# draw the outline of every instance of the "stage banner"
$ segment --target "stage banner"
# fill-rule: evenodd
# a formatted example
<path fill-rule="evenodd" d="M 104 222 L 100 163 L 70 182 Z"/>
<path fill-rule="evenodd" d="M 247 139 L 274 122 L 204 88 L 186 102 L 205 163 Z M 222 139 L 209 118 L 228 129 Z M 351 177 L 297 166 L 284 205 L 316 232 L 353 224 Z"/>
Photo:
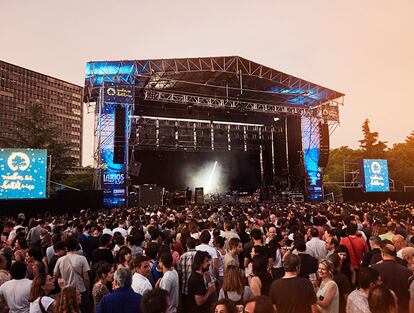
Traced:
<path fill-rule="evenodd" d="M 100 170 L 100 186 L 104 193 L 104 205 L 110 207 L 122 207 L 126 206 L 127 190 L 126 182 L 127 178 L 127 160 L 128 146 L 126 142 L 124 163 L 118 164 L 114 162 L 114 149 L 115 117 L 115 110 L 117 106 L 121 106 L 125 108 L 129 105 L 133 103 L 133 88 L 130 86 L 122 86 L 113 85 L 101 89 L 101 103 L 100 114 L 98 123 L 99 137 L 99 151 L 100 157 L 98 166 Z M 125 131 L 127 135 L 129 121 L 126 115 Z M 128 110 L 124 110 L 125 114 L 128 114 Z"/>
<path fill-rule="evenodd" d="M 387 160 L 375 159 L 363 159 L 360 163 L 360 177 L 362 189 L 366 192 L 389 192 L 389 188 L 388 165 Z"/>
<path fill-rule="evenodd" d="M 0 149 L 0 199 L 25 199 L 46 198 L 47 167 L 47 151 L 42 149 Z"/>

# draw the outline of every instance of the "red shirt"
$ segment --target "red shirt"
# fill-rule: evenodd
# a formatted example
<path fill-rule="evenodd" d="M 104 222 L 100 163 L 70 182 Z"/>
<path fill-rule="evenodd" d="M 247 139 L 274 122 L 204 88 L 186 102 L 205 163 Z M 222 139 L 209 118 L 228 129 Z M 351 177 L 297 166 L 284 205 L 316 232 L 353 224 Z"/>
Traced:
<path fill-rule="evenodd" d="M 348 248 L 350 256 L 351 266 L 352 269 L 359 269 L 365 253 L 368 252 L 368 247 L 366 243 L 361 237 L 355 236 L 347 236 L 349 237 L 341 238 L 340 244 L 344 245 Z"/>

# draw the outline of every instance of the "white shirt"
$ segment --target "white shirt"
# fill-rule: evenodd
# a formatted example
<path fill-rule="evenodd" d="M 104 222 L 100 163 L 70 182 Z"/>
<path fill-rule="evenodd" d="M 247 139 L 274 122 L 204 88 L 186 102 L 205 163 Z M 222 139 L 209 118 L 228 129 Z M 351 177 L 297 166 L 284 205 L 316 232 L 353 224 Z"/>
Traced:
<path fill-rule="evenodd" d="M 113 234 L 112 230 L 108 228 L 104 228 L 102 231 L 102 234 L 108 234 L 112 236 L 113 236 Z"/>
<path fill-rule="evenodd" d="M 306 253 L 307 253 L 319 260 L 320 260 L 326 257 L 327 253 L 325 245 L 325 242 L 320 239 L 317 237 L 312 237 L 312 239 L 306 243 Z"/>
<path fill-rule="evenodd" d="M 28 299 L 32 281 L 26 278 L 22 279 L 16 280 L 15 279 L 5 282 L 0 288 L 0 293 L 4 298 L 10 310 L 9 313 L 29 313 L 29 303 Z"/>
<path fill-rule="evenodd" d="M 206 244 L 201 244 L 197 246 L 196 247 L 196 251 L 204 251 L 208 252 L 211 257 L 210 269 L 209 270 L 212 281 L 213 282 L 215 282 L 216 281 L 216 277 L 214 271 L 213 265 L 213 261 L 214 259 L 218 259 L 217 250 L 212 247 Z"/>
<path fill-rule="evenodd" d="M 370 312 L 369 308 L 368 299 L 368 295 L 362 291 L 358 289 L 356 289 L 349 294 L 347 301 L 346 308 L 346 312 L 349 313 L 361 313 Z"/>
<path fill-rule="evenodd" d="M 42 313 L 39 304 L 40 297 L 39 296 L 36 300 L 30 303 L 30 313 Z M 54 301 L 54 299 L 46 296 L 43 296 L 42 299 L 42 304 L 45 310 L 47 311 L 49 307 Z"/>
<path fill-rule="evenodd" d="M 139 273 L 134 273 L 133 277 L 132 278 L 132 284 L 131 286 L 134 291 L 135 292 L 141 295 L 144 295 L 145 292 L 151 290 L 152 290 L 152 286 L 149 280 L 144 276 Z"/>
<path fill-rule="evenodd" d="M 118 227 L 116 229 L 115 227 L 112 231 L 114 235 L 115 232 L 120 232 L 124 238 L 125 237 L 127 236 L 127 232 L 124 228 Z"/>

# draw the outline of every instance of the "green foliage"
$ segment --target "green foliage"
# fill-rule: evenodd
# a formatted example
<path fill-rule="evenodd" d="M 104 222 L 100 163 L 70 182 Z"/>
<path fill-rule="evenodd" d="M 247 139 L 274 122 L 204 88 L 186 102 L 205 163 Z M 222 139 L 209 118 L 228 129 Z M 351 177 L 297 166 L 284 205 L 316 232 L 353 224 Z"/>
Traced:
<path fill-rule="evenodd" d="M 361 149 L 363 153 L 362 154 L 364 158 L 384 158 L 387 147 L 386 142 L 382 141 L 378 141 L 378 136 L 379 136 L 378 132 L 371 132 L 369 125 L 369 121 L 367 118 L 362 125 L 363 139 L 359 140 Z"/>
<path fill-rule="evenodd" d="M 344 173 L 344 161 L 351 162 L 358 162 L 362 155 L 362 151 L 358 149 L 359 150 L 354 150 L 347 146 L 343 146 L 338 148 L 332 149 L 330 152 L 328 165 L 324 172 L 324 180 L 331 182 L 342 182 Z"/>
<path fill-rule="evenodd" d="M 54 181 L 60 181 L 66 176 L 66 172 L 74 166 L 74 159 L 69 156 L 70 148 L 67 144 L 59 140 L 60 136 L 58 128 L 51 127 L 45 123 L 46 117 L 46 112 L 40 104 L 35 104 L 28 107 L 26 114 L 22 115 L 19 119 L 15 121 L 13 127 L 16 131 L 17 139 L 13 138 L 8 138 L 5 134 L 0 134 L 0 147 L 17 148 L 47 149 L 48 155 L 51 156 L 51 179 Z"/>
<path fill-rule="evenodd" d="M 87 171 L 80 173 L 76 173 L 68 175 L 62 182 L 62 184 L 76 188 L 82 190 L 88 190 L 92 189 L 93 185 L 93 178 L 95 169 L 90 167 L 87 167 Z"/>
<path fill-rule="evenodd" d="M 354 149 L 344 146 L 330 150 L 329 162 L 324 172 L 325 189 L 325 193 L 333 191 L 336 194 L 338 187 L 331 182 L 343 182 L 344 178 L 344 161 L 351 162 L 357 162 L 361 159 L 366 158 L 382 158 L 388 160 L 390 177 L 395 181 L 396 186 L 396 190 L 403 191 L 403 186 L 414 185 L 414 132 L 413 130 L 403 143 L 394 144 L 392 148 L 387 149 L 386 142 L 378 141 L 379 132 L 371 132 L 368 119 L 366 119 L 362 127 L 363 138 L 360 142 L 360 149 Z"/>

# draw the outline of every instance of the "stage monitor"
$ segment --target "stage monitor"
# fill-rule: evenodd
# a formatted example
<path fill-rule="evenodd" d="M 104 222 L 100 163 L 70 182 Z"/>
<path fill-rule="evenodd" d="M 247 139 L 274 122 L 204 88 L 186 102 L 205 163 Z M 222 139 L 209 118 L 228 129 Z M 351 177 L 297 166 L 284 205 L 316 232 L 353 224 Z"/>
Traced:
<path fill-rule="evenodd" d="M 0 149 L 0 199 L 31 199 L 44 198 L 46 197 L 47 165 L 47 151 L 42 149 Z"/>
<path fill-rule="evenodd" d="M 389 188 L 388 165 L 387 160 L 373 159 L 362 159 L 360 166 L 360 173 L 361 183 L 362 187 L 365 192 L 389 192 Z"/>

